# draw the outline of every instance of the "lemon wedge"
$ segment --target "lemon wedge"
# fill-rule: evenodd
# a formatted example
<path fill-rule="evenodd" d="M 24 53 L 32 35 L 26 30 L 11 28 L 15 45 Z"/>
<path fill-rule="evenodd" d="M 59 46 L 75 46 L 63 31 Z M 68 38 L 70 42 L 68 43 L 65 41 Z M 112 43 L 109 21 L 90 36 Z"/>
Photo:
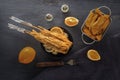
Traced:
<path fill-rule="evenodd" d="M 36 51 L 31 47 L 24 47 L 20 52 L 18 58 L 19 62 L 25 64 L 27 64 L 33 61 L 35 57 L 36 53 Z"/>
<path fill-rule="evenodd" d="M 78 25 L 79 21 L 77 18 L 73 17 L 66 17 L 64 21 L 65 25 L 68 25 L 66 26 L 72 27 Z"/>
<path fill-rule="evenodd" d="M 87 55 L 88 58 L 93 61 L 99 61 L 101 58 L 98 52 L 98 51 L 91 49 L 92 50 L 88 50 Z"/>
<path fill-rule="evenodd" d="M 54 26 L 56 27 L 53 27 L 49 30 L 52 32 L 54 32 L 62 34 L 64 33 L 62 29 L 60 27 Z"/>

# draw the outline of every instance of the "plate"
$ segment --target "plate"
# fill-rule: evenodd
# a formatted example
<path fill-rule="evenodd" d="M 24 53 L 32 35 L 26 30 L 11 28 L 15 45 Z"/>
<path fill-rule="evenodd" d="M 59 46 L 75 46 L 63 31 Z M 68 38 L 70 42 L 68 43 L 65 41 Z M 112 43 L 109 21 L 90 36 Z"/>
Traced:
<path fill-rule="evenodd" d="M 56 55 L 52 54 L 51 52 L 47 52 L 44 47 L 42 43 L 41 44 L 42 49 L 48 54 L 48 55 L 56 57 L 63 57 L 67 55 L 68 53 L 69 55 L 70 50 L 71 51 L 73 44 L 72 45 L 70 48 L 67 54 L 65 54 L 59 53 Z M 67 33 L 69 40 L 73 43 L 73 39 L 71 35 L 68 30 L 64 29 L 65 28 L 59 27 L 62 28 L 65 33 Z M 51 29 L 50 27 L 49 31 Z"/>

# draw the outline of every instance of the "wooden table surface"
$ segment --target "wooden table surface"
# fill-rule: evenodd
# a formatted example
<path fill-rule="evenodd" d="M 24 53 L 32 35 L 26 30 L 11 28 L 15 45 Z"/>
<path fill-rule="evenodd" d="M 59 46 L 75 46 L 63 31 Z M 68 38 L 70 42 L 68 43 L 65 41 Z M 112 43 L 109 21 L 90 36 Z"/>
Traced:
<path fill-rule="evenodd" d="M 69 33 L 72 37 L 73 41 L 73 45 L 68 55 L 64 56 L 64 58 L 72 54 L 73 54 L 79 50 L 89 46 L 83 43 L 81 39 L 81 27 L 89 12 L 91 10 L 100 6 L 107 6 L 111 8 L 112 12 L 111 19 L 112 17 L 112 22 L 109 28 L 102 41 L 93 45 L 90 46 L 94 46 L 98 44 L 103 44 L 106 39 L 113 36 L 120 35 L 120 9 L 119 11 L 120 5 L 120 0 L 0 0 L 0 80 L 30 80 L 43 71 L 45 70 L 43 68 L 41 69 L 35 67 L 36 62 L 41 61 L 52 61 L 59 60 L 63 59 L 63 55 L 62 57 L 57 57 L 47 54 L 42 48 L 40 43 L 31 37 L 25 34 L 17 32 L 18 31 L 10 30 L 8 27 L 8 22 L 19 26 L 27 29 L 31 29 L 19 24 L 18 24 L 14 22 L 9 19 L 10 16 L 15 16 L 24 20 L 32 23 L 35 25 L 39 25 L 44 27 L 48 29 L 54 26 L 60 26 L 69 32 Z M 20 50 L 26 46 L 30 46 L 34 48 L 36 50 L 37 54 L 35 60 L 31 63 L 27 65 L 20 64 L 18 61 L 18 55 Z M 73 16 L 79 19 L 80 21 L 78 25 L 72 28 L 65 26 L 64 22 L 64 18 L 68 16 Z M 70 10 L 68 13 L 64 14 L 60 11 L 60 8 L 62 4 L 67 4 L 70 6 Z M 46 13 L 51 13 L 54 17 L 53 21 L 49 22 L 47 22 L 44 18 Z M 120 45 L 120 40 L 119 43 Z M 99 47 L 101 46 L 96 46 Z"/>

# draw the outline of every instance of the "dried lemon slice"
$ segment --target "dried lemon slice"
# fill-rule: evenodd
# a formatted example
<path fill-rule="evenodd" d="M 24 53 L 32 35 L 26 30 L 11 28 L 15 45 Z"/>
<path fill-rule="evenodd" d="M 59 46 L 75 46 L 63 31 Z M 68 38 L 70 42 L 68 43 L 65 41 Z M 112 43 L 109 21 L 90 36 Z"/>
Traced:
<path fill-rule="evenodd" d="M 92 49 L 87 52 L 87 56 L 89 59 L 93 61 L 97 61 L 101 59 L 100 55 L 99 55 L 98 51 Z"/>
<path fill-rule="evenodd" d="M 52 32 L 54 32 L 62 34 L 64 33 L 62 29 L 59 27 L 54 27 L 49 30 Z"/>
<path fill-rule="evenodd" d="M 72 27 L 78 25 L 79 21 L 77 18 L 73 17 L 66 17 L 64 21 L 64 22 L 67 26 Z"/>
<path fill-rule="evenodd" d="M 24 47 L 20 52 L 18 58 L 19 62 L 25 64 L 27 64 L 33 61 L 35 57 L 36 53 L 36 51 L 31 47 Z"/>

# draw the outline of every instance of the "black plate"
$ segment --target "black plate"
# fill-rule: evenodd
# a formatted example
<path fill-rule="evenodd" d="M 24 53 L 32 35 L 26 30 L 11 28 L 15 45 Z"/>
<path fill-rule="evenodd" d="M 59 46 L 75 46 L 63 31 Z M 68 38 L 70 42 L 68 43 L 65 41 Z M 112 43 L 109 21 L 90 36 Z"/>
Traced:
<path fill-rule="evenodd" d="M 67 54 L 65 54 L 59 53 L 56 55 L 52 54 L 51 52 L 47 52 L 44 47 L 42 43 L 41 45 L 42 49 L 49 55 L 51 56 L 58 57 L 63 57 L 67 55 L 68 53 L 69 55 L 70 49 L 71 51 L 72 45 L 70 48 Z M 71 42 L 73 42 L 73 40 L 71 34 L 65 29 L 61 27 L 59 28 L 62 28 L 65 33 L 67 33 L 68 37 Z M 49 31 L 51 29 L 50 27 Z"/>

